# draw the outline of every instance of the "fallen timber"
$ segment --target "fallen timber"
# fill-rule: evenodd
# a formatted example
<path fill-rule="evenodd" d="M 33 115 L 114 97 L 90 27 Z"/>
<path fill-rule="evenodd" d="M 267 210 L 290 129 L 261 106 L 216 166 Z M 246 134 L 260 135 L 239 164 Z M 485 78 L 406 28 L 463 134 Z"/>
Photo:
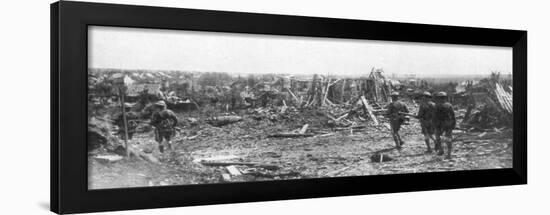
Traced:
<path fill-rule="evenodd" d="M 207 120 L 208 123 L 214 126 L 223 126 L 229 124 L 238 122 L 243 120 L 243 118 L 239 116 L 219 116 L 215 117 L 212 117 L 208 119 Z"/>
<path fill-rule="evenodd" d="M 232 166 L 240 166 L 238 165 L 245 166 L 262 168 L 269 170 L 278 170 L 280 167 L 276 165 L 266 164 L 255 163 L 249 162 L 201 162 L 199 163 L 205 166 L 221 166 L 225 167 Z"/>
<path fill-rule="evenodd" d="M 369 105 L 365 97 L 363 96 L 360 97 L 363 104 L 368 113 L 368 115 L 373 121 L 375 125 L 378 125 L 379 123 L 377 119 L 374 115 L 373 112 L 373 110 L 372 106 Z"/>
<path fill-rule="evenodd" d="M 310 137 L 314 136 L 313 134 L 309 134 L 293 133 L 276 133 L 278 134 L 273 134 L 266 136 L 269 138 L 297 138 L 306 137 Z"/>

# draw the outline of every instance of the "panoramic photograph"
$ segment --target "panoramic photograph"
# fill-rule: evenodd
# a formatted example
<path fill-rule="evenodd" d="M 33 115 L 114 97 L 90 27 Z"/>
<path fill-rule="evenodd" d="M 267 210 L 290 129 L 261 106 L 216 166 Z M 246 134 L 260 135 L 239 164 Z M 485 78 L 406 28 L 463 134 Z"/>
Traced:
<path fill-rule="evenodd" d="M 88 156 L 88 189 L 102 189 L 242 182 L 452 171 L 512 168 L 513 119 L 512 48 L 500 47 L 289 36 L 94 26 L 88 26 L 88 127 L 87 140 Z"/>

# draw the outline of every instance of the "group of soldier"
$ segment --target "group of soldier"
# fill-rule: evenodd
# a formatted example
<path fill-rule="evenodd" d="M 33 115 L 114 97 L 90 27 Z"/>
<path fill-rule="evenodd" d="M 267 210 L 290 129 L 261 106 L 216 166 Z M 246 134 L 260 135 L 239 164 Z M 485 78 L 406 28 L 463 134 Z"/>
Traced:
<path fill-rule="evenodd" d="M 389 119 L 390 123 L 391 133 L 396 145 L 396 149 L 401 149 L 405 143 L 399 132 L 402 125 L 408 120 L 408 115 L 417 118 L 420 123 L 421 129 L 427 149 L 426 153 L 432 153 L 430 142 L 434 141 L 434 150 L 440 155 L 444 155 L 445 150 L 441 143 L 445 143 L 447 147 L 447 153 L 446 158 L 450 159 L 452 148 L 452 132 L 456 124 L 455 116 L 452 105 L 447 100 L 447 94 L 444 92 L 437 92 L 432 99 L 432 94 L 428 92 L 424 92 L 421 97 L 417 114 L 410 114 L 405 103 L 399 99 L 400 95 L 397 91 L 391 94 L 392 101 L 386 108 L 386 115 Z M 158 143 L 159 152 L 163 153 L 166 145 L 170 150 L 172 147 L 170 141 L 176 132 L 176 127 L 178 120 L 174 112 L 168 109 L 166 103 L 162 100 L 153 104 L 149 124 L 154 127 L 155 139 Z M 125 129 L 119 129 L 119 135 L 123 138 L 132 139 L 140 121 L 140 115 L 130 110 L 131 105 L 125 105 L 126 113 L 126 124 L 121 113 L 115 119 L 115 124 L 120 128 L 127 128 Z"/>
<path fill-rule="evenodd" d="M 152 110 L 152 114 L 150 116 L 150 120 L 149 124 L 154 127 L 155 140 L 158 142 L 158 148 L 161 153 L 165 152 L 165 148 L 172 149 L 171 139 L 176 135 L 176 127 L 178 123 L 178 120 L 175 113 L 167 108 L 167 104 L 162 100 L 155 103 L 151 106 Z M 140 122 L 140 115 L 135 112 L 131 111 L 131 105 L 127 104 L 124 105 L 126 122 L 124 120 L 124 115 L 121 113 L 116 116 L 114 122 L 119 128 L 118 134 L 121 139 L 128 138 L 129 141 L 136 132 L 138 126 Z"/>
<path fill-rule="evenodd" d="M 454 114 L 453 106 L 448 101 L 447 94 L 444 92 L 438 92 L 433 95 L 429 92 L 423 92 L 420 99 L 418 114 L 410 114 L 405 103 L 399 100 L 400 96 L 398 92 L 391 93 L 392 101 L 386 108 L 387 109 L 386 114 L 389 119 L 392 136 L 395 142 L 397 149 L 401 149 L 405 142 L 404 142 L 399 133 L 401 126 L 408 120 L 407 116 L 411 116 L 419 119 L 421 132 L 423 134 L 427 149 L 426 153 L 432 153 L 432 149 L 430 143 L 432 139 L 434 143 L 434 150 L 440 155 L 444 155 L 445 151 L 441 143 L 445 143 L 447 147 L 446 159 L 450 159 L 452 150 L 452 132 L 456 125 L 455 112 Z"/>

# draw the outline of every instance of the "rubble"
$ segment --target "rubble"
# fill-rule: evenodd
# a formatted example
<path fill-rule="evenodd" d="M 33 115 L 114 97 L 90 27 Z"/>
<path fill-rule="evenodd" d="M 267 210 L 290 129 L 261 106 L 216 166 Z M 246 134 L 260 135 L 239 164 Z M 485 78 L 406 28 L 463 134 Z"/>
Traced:
<path fill-rule="evenodd" d="M 93 117 L 89 119 L 88 124 L 87 136 L 88 144 L 88 151 L 92 151 L 101 147 L 105 148 L 109 147 L 113 147 L 119 144 L 117 138 L 112 135 L 114 129 L 112 125 L 109 120 Z"/>
<path fill-rule="evenodd" d="M 506 91 L 497 78 L 488 79 L 486 84 L 482 85 L 484 90 L 487 92 L 484 97 L 483 103 L 471 105 L 462 116 L 463 120 L 460 126 L 470 130 L 474 129 L 477 130 L 492 129 L 505 126 L 511 126 L 513 119 L 513 107 L 512 86 L 506 86 L 510 92 Z M 495 76 L 499 75 L 492 75 Z"/>
<path fill-rule="evenodd" d="M 170 87 L 160 87 L 162 92 L 173 91 L 165 96 L 168 101 L 183 98 L 197 108 L 190 109 L 184 108 L 175 110 L 179 120 L 178 133 L 172 140 L 176 146 L 174 151 L 158 155 L 149 125 L 140 125 L 136 139 L 131 141 L 133 156 L 148 163 L 171 168 L 193 176 L 185 179 L 174 177 L 160 179 L 153 184 L 176 184 L 184 179 L 188 183 L 207 183 L 345 176 L 373 174 L 386 174 L 405 173 L 415 171 L 452 170 L 464 167 L 486 167 L 481 164 L 475 164 L 459 159 L 460 167 L 455 167 L 424 153 L 425 147 L 418 120 L 412 118 L 402 128 L 401 132 L 407 143 L 402 152 L 395 149 L 390 132 L 389 121 L 384 115 L 391 91 L 403 92 L 403 99 L 413 116 L 418 110 L 415 93 L 425 90 L 438 90 L 432 85 L 424 83 L 417 86 L 411 86 L 385 77 L 382 69 L 373 69 L 366 77 L 351 78 L 318 75 L 305 79 L 294 77 L 288 78 L 289 84 L 279 86 L 281 78 L 274 77 L 251 85 L 247 80 L 224 79 L 216 82 L 219 86 L 206 85 L 202 86 L 194 81 L 207 82 L 206 78 L 189 79 L 193 87 L 185 88 L 176 83 L 171 83 Z M 511 127 L 513 106 L 511 84 L 502 82 L 481 81 L 464 89 L 452 102 L 459 120 L 457 129 L 453 133 L 459 158 L 487 156 L 494 152 L 499 156 L 510 152 L 508 146 L 512 133 Z M 110 127 L 109 119 L 101 120 L 93 119 L 88 131 L 90 148 L 94 150 L 104 145 L 119 145 L 119 138 L 112 136 L 116 129 Z M 138 98 L 129 97 L 136 104 L 137 110 L 147 122 L 147 99 L 144 104 Z M 140 74 L 145 79 L 160 82 L 161 76 L 149 77 L 146 72 L 131 76 L 135 84 L 140 82 Z M 94 114 L 108 115 L 112 108 L 107 100 L 98 110 L 94 110 Z M 252 86 L 246 101 L 237 95 L 243 87 Z M 108 163 L 123 164 L 129 162 L 125 159 Z M 466 99 L 475 100 L 459 103 L 459 95 Z M 207 98 L 198 97 L 209 89 Z M 101 162 L 109 159 L 95 158 Z M 178 73 L 166 73 L 168 77 Z M 268 102 L 263 103 L 262 98 L 267 98 Z M 262 90 L 255 88 L 263 85 Z M 264 90 L 266 84 L 270 90 Z"/>

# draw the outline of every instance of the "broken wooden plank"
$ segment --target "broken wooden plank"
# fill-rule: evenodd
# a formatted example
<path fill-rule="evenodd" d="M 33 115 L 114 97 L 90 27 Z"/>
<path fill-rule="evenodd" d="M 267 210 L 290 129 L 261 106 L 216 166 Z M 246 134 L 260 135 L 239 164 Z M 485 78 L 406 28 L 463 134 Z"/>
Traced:
<path fill-rule="evenodd" d="M 350 130 L 360 130 L 368 128 L 365 126 L 351 126 L 349 127 L 342 127 L 338 128 L 337 126 L 337 128 L 333 128 L 333 130 L 338 131 L 346 130 L 345 131 L 352 129 Z"/>
<path fill-rule="evenodd" d="M 372 112 L 374 113 L 385 112 L 388 110 L 386 109 L 373 109 Z"/>
<path fill-rule="evenodd" d="M 326 87 L 324 91 L 323 99 L 321 105 L 324 106 L 327 99 L 328 91 L 330 86 L 329 82 L 330 80 L 330 78 L 328 82 L 327 80 L 327 84 Z"/>
<path fill-rule="evenodd" d="M 342 119 L 347 117 L 348 115 L 348 113 L 345 114 L 335 119 L 335 121 L 338 121 Z"/>
<path fill-rule="evenodd" d="M 299 134 L 305 134 L 309 126 L 309 124 L 304 124 L 306 125 L 302 125 L 304 126 L 300 129 Z"/>
<path fill-rule="evenodd" d="M 276 138 L 296 138 L 305 137 L 309 137 L 313 136 L 313 134 L 309 134 L 291 133 L 279 133 L 275 134 L 272 134 L 267 136 L 267 137 Z"/>
<path fill-rule="evenodd" d="M 302 103 L 301 102 L 293 92 L 288 88 L 287 89 L 291 96 L 295 99 L 298 104 Z"/>
<path fill-rule="evenodd" d="M 198 137 L 200 135 L 196 135 L 192 136 L 187 136 L 183 138 L 187 140 L 192 140 Z"/>
<path fill-rule="evenodd" d="M 233 165 L 230 166 L 227 166 L 226 168 L 230 174 L 234 176 L 239 176 L 243 174 Z"/>
<path fill-rule="evenodd" d="M 99 161 L 104 163 L 115 162 L 119 161 L 123 159 L 123 157 L 119 155 L 114 154 L 112 155 L 99 155 L 92 157 L 95 159 Z"/>
<path fill-rule="evenodd" d="M 208 124 L 210 124 L 214 126 L 221 126 L 229 124 L 238 122 L 243 120 L 243 118 L 239 116 L 219 116 L 215 117 L 212 117 L 206 120 Z"/>
<path fill-rule="evenodd" d="M 486 135 L 487 133 L 488 132 L 484 132 L 478 135 L 479 138 L 480 136 L 480 138 Z"/>
<path fill-rule="evenodd" d="M 315 136 L 316 137 L 325 137 L 335 135 L 335 133 L 325 133 L 327 134 L 323 134 Z"/>
<path fill-rule="evenodd" d="M 360 97 L 363 104 L 368 113 L 370 118 L 372 119 L 376 126 L 377 125 L 379 124 L 377 119 L 374 115 L 372 111 L 373 109 L 368 103 L 365 97 L 363 96 Z"/>
<path fill-rule="evenodd" d="M 201 162 L 216 161 L 227 160 L 236 159 L 240 157 L 233 155 L 219 155 L 221 156 L 217 156 L 205 158 L 196 158 L 192 161 L 195 162 Z"/>
<path fill-rule="evenodd" d="M 336 121 L 336 117 L 335 119 L 334 117 L 329 114 L 331 113 L 325 113 L 324 115 L 328 117 L 330 119 L 334 121 Z"/>
<path fill-rule="evenodd" d="M 281 109 L 280 113 L 285 113 L 288 107 L 286 104 L 285 100 L 282 100 L 283 106 Z"/>
<path fill-rule="evenodd" d="M 279 166 L 275 165 L 265 164 L 256 163 L 246 162 L 201 162 L 200 164 L 204 165 L 205 166 L 227 166 L 238 165 L 256 167 L 263 168 L 269 170 L 275 170 L 279 169 Z"/>

